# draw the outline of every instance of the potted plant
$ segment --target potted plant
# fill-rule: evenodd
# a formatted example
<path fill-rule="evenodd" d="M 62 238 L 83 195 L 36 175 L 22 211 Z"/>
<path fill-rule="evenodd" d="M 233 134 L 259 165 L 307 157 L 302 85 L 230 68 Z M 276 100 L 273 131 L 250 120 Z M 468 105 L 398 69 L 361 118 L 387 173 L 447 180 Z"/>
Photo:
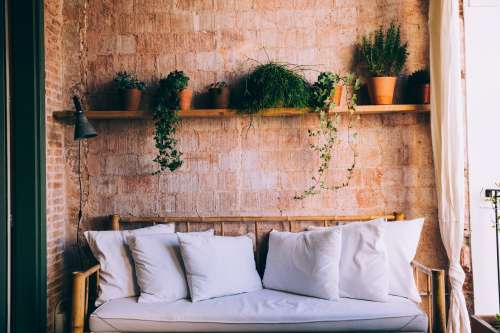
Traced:
<path fill-rule="evenodd" d="M 129 73 L 122 71 L 117 73 L 114 79 L 116 85 L 118 90 L 122 96 L 123 106 L 126 110 L 131 111 L 135 111 L 139 109 L 140 104 L 141 100 L 142 92 L 145 88 L 144 82 L 138 80 L 135 74 Z"/>
<path fill-rule="evenodd" d="M 393 23 L 390 26 L 386 31 L 381 27 L 371 36 L 364 36 L 361 43 L 358 46 L 358 52 L 361 61 L 365 63 L 367 72 L 370 76 L 367 82 L 368 90 L 372 104 L 380 105 L 381 104 L 392 104 L 397 78 L 401 71 L 406 61 L 408 54 L 407 47 L 407 43 L 402 44 L 400 37 L 400 28 Z"/>
<path fill-rule="evenodd" d="M 266 108 L 305 108 L 309 106 L 311 90 L 311 86 L 304 77 L 301 72 L 303 67 L 284 63 L 272 62 L 257 65 L 243 80 L 241 96 L 238 99 L 240 112 L 252 114 Z"/>
<path fill-rule="evenodd" d="M 191 106 L 192 90 L 186 89 L 189 79 L 182 71 L 177 70 L 169 73 L 167 77 L 160 80 L 156 105 L 153 111 L 153 115 L 155 122 L 155 146 L 158 151 L 157 155 L 153 161 L 157 163 L 160 169 L 154 173 L 160 173 L 166 170 L 174 171 L 183 165 L 182 152 L 177 149 L 177 141 L 174 137 L 179 121 L 178 110 L 189 110 Z"/>
<path fill-rule="evenodd" d="M 422 69 L 414 72 L 408 77 L 408 86 L 409 92 L 413 102 L 420 104 L 430 104 L 430 74 L 428 69 Z"/>
<path fill-rule="evenodd" d="M 318 77 L 316 82 L 312 85 L 311 90 L 311 106 L 315 108 L 323 108 L 327 105 L 331 105 L 333 107 L 340 105 L 343 88 L 342 79 L 339 75 L 334 73 L 328 72 L 321 72 Z"/>
<path fill-rule="evenodd" d="M 229 105 L 230 91 L 228 86 L 226 82 L 222 81 L 220 82 L 216 82 L 209 85 L 208 90 L 210 96 L 212 107 L 218 109 L 222 108 L 227 108 Z"/>
<path fill-rule="evenodd" d="M 191 106 L 193 93 L 192 89 L 188 88 L 189 77 L 182 71 L 175 70 L 169 73 L 167 77 L 160 80 L 160 88 L 168 94 L 167 98 L 171 100 L 173 99 L 177 101 L 178 107 L 183 111 L 191 110 Z"/>

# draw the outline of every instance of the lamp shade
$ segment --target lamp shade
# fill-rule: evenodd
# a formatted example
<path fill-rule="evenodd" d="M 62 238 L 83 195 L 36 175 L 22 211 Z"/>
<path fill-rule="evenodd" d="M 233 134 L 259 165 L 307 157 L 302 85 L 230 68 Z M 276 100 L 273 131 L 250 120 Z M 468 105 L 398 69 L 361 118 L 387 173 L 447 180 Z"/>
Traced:
<path fill-rule="evenodd" d="M 93 127 L 88 120 L 83 111 L 81 105 L 79 98 L 77 96 L 73 96 L 73 100 L 75 107 L 75 123 L 74 140 L 78 140 L 90 138 L 97 136 L 97 133 Z"/>

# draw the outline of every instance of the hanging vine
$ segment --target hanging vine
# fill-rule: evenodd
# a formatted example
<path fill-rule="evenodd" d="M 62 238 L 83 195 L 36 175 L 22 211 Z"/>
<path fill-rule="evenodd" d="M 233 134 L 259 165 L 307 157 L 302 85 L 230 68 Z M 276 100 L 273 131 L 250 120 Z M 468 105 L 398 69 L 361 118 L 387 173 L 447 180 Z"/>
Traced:
<path fill-rule="evenodd" d="M 174 171 L 183 165 L 183 161 L 181 160 L 182 154 L 177 148 L 177 141 L 174 137 L 179 121 L 178 113 L 179 107 L 179 100 L 178 93 L 187 86 L 189 79 L 182 71 L 175 71 L 170 73 L 166 78 L 160 80 L 160 85 L 157 100 L 157 104 L 153 111 L 155 123 L 155 145 L 158 150 L 158 154 L 153 161 L 159 164 L 160 169 L 154 173 L 157 174 L 167 170 Z"/>
<path fill-rule="evenodd" d="M 352 133 L 353 125 L 352 119 L 357 101 L 357 92 L 360 86 L 359 81 L 354 74 L 350 74 L 344 77 L 330 72 L 322 72 L 318 77 L 317 83 L 313 83 L 311 97 L 311 105 L 319 117 L 319 129 L 309 129 L 308 134 L 310 138 L 315 138 L 318 142 L 310 144 L 310 148 L 316 153 L 319 154 L 320 164 L 314 176 L 312 176 L 312 185 L 302 192 L 295 195 L 293 199 L 300 200 L 305 199 L 306 197 L 318 194 L 323 190 L 331 190 L 335 191 L 348 186 L 352 178 L 357 159 L 357 153 L 355 149 L 354 142 L 358 133 Z M 347 128 L 348 140 L 348 145 L 352 153 L 352 163 L 346 170 L 345 180 L 337 184 L 328 184 L 326 178 L 333 156 L 333 150 L 335 146 L 339 141 L 338 135 L 341 116 L 339 112 L 334 112 L 335 107 L 339 106 L 335 103 L 335 96 L 338 88 L 343 87 L 347 89 L 347 102 L 346 102 L 348 122 Z"/>

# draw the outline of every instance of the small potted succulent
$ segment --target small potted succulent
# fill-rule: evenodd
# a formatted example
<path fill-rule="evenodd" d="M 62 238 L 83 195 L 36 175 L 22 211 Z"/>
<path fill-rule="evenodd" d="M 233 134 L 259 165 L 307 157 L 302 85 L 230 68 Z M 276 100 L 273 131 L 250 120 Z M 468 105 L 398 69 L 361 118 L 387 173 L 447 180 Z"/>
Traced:
<path fill-rule="evenodd" d="M 192 101 L 193 93 L 192 89 L 188 88 L 189 77 L 182 71 L 175 70 L 169 73 L 167 77 L 160 80 L 160 88 L 169 96 L 164 96 L 168 99 L 177 99 L 177 105 L 180 110 L 185 111 L 190 110 Z"/>
<path fill-rule="evenodd" d="M 139 109 L 140 104 L 141 100 L 142 92 L 145 88 L 144 82 L 138 80 L 135 74 L 126 72 L 127 71 L 121 71 L 116 74 L 114 81 L 118 90 L 122 96 L 123 106 L 126 110 L 131 111 L 135 111 Z"/>
<path fill-rule="evenodd" d="M 430 104 L 430 74 L 428 69 L 421 69 L 412 73 L 408 78 L 408 85 L 410 96 L 413 102 L 420 104 Z"/>
<path fill-rule="evenodd" d="M 390 26 L 386 31 L 381 27 L 371 36 L 364 36 L 361 43 L 358 46 L 358 54 L 360 61 L 364 63 L 370 76 L 367 82 L 368 90 L 372 104 L 380 105 L 393 103 L 394 92 L 398 76 L 402 70 L 408 56 L 407 43 L 402 44 L 400 37 L 400 28 L 393 23 Z"/>
<path fill-rule="evenodd" d="M 226 82 L 222 81 L 220 82 L 216 82 L 209 85 L 208 90 L 210 96 L 212 107 L 217 109 L 226 108 L 229 106 L 230 91 L 228 86 Z"/>

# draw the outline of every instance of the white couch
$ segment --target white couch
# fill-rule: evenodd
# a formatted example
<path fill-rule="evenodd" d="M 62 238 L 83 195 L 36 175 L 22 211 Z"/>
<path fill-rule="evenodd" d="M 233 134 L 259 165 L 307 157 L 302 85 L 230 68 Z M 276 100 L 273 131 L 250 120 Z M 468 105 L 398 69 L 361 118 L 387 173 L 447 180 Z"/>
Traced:
<path fill-rule="evenodd" d="M 96 333 L 113 332 L 235 332 L 304 332 L 308 331 L 349 332 L 371 331 L 376 332 L 428 332 L 430 327 L 433 332 L 444 331 L 445 315 L 444 270 L 430 269 L 415 262 L 414 267 L 416 281 L 423 299 L 420 305 L 402 297 L 390 296 L 388 302 L 376 302 L 345 298 L 334 302 L 321 299 L 265 289 L 248 293 L 205 300 L 194 303 L 185 299 L 169 303 L 138 303 L 136 297 L 120 298 L 109 301 L 94 309 L 92 299 L 96 289 L 91 288 L 99 274 L 99 265 L 73 274 L 71 333 L 92 332 Z M 221 235 L 230 228 L 229 224 L 233 222 L 249 224 L 257 236 L 257 246 L 256 251 L 257 265 L 264 265 L 261 261 L 265 240 L 258 239 L 272 228 L 272 223 L 284 226 L 280 219 L 294 232 L 296 222 L 311 221 L 329 224 L 333 221 L 368 220 L 378 216 L 355 216 L 347 218 L 303 217 L 218 217 L 202 218 L 198 221 L 192 217 L 120 217 L 115 214 L 112 218 L 112 230 L 119 230 L 120 222 L 177 222 L 177 227 L 183 231 L 193 231 L 195 223 L 205 229 L 207 224 L 221 227 Z M 403 214 L 394 214 L 384 216 L 389 220 L 402 219 Z"/>

